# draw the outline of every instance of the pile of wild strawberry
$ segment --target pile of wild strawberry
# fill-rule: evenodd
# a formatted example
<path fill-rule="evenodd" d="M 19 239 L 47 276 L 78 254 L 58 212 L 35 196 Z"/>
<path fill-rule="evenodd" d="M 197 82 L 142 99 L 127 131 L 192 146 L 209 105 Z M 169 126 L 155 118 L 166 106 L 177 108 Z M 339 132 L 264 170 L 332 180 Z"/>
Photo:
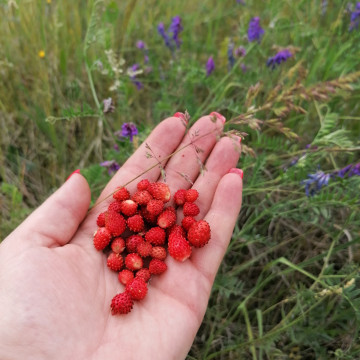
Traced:
<path fill-rule="evenodd" d="M 111 302 L 111 308 L 112 314 L 125 314 L 131 311 L 134 301 L 142 300 L 148 292 L 147 284 L 153 275 L 160 275 L 168 269 L 165 260 L 168 254 L 176 260 L 182 262 L 189 258 L 192 252 L 192 247 L 200 248 L 207 244 L 210 238 L 210 225 L 204 220 L 196 220 L 195 217 L 201 212 L 195 202 L 199 195 L 196 189 L 181 189 L 176 192 L 173 197 L 174 206 L 166 206 L 172 197 L 168 185 L 164 183 L 150 182 L 145 178 L 137 184 L 137 191 L 131 195 L 125 186 L 117 188 L 113 195 L 114 200 L 108 207 L 107 211 L 100 213 L 97 219 L 98 228 L 94 235 L 94 245 L 97 250 L 103 250 L 108 254 L 107 265 L 110 269 L 118 273 L 119 282 L 125 285 L 125 291 L 114 296 Z M 180 225 L 177 224 L 177 212 L 176 208 L 182 206 L 183 217 Z"/>

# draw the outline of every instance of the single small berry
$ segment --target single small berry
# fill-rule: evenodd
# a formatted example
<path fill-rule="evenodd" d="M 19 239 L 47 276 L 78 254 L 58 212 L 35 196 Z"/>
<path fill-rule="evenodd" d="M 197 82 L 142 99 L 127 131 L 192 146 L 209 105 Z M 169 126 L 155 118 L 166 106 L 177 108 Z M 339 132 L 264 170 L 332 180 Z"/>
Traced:
<path fill-rule="evenodd" d="M 196 219 L 194 217 L 190 216 L 185 216 L 182 221 L 181 224 L 184 229 L 184 230 L 188 231 L 191 226 L 196 222 Z"/>
<path fill-rule="evenodd" d="M 125 240 L 123 238 L 119 237 L 118 237 L 114 239 L 113 240 L 111 243 L 111 247 L 112 251 L 118 254 L 122 253 L 125 249 Z"/>
<path fill-rule="evenodd" d="M 133 300 L 140 300 L 144 299 L 148 291 L 146 282 L 143 278 L 139 276 L 140 277 L 136 277 L 126 285 L 125 291 L 128 292 Z"/>
<path fill-rule="evenodd" d="M 149 264 L 149 270 L 151 274 L 155 275 L 159 275 L 166 271 L 167 270 L 167 266 L 165 262 L 161 260 L 157 259 L 152 259 Z"/>
<path fill-rule="evenodd" d="M 165 209 L 158 217 L 157 221 L 157 225 L 162 228 L 164 229 L 168 228 L 172 226 L 176 223 L 176 215 L 173 211 L 169 209 Z"/>
<path fill-rule="evenodd" d="M 134 272 L 128 269 L 124 269 L 119 272 L 118 277 L 119 282 L 125 285 L 134 278 Z"/>
<path fill-rule="evenodd" d="M 137 189 L 140 191 L 145 190 L 147 189 L 149 184 L 150 184 L 150 181 L 148 179 L 144 179 L 140 181 L 137 185 Z"/>
<path fill-rule="evenodd" d="M 192 251 L 191 247 L 189 243 L 184 237 L 177 234 L 173 234 L 173 235 L 169 237 L 168 245 L 168 249 L 169 255 L 173 257 L 176 260 L 182 262 L 186 260 L 190 257 Z"/>
<path fill-rule="evenodd" d="M 165 237 L 166 235 L 165 230 L 159 227 L 151 227 L 145 234 L 145 240 L 149 243 L 153 245 L 163 245 L 165 242 Z"/>
<path fill-rule="evenodd" d="M 130 294 L 129 293 L 125 291 L 125 292 L 115 295 L 111 302 L 111 310 L 113 315 L 120 314 L 126 314 L 130 312 L 133 306 L 133 301 Z"/>
<path fill-rule="evenodd" d="M 170 190 L 168 185 L 164 183 L 160 183 L 156 182 L 157 183 L 150 183 L 147 189 L 149 192 L 153 197 L 154 198 L 163 201 L 164 203 L 169 201 L 171 196 Z"/>
<path fill-rule="evenodd" d="M 146 206 L 145 206 L 140 209 L 140 213 L 143 217 L 146 222 L 153 225 L 156 224 L 157 220 L 157 215 L 152 214 L 147 210 Z"/>
<path fill-rule="evenodd" d="M 104 227 L 105 225 L 105 212 L 103 212 L 99 214 L 97 218 L 97 221 L 96 222 L 98 227 Z"/>
<path fill-rule="evenodd" d="M 180 235 L 184 237 L 186 236 L 186 232 L 184 228 L 181 225 L 175 224 L 173 226 L 167 229 L 166 228 L 168 237 L 175 233 Z"/>
<path fill-rule="evenodd" d="M 152 199 L 152 195 L 146 190 L 142 190 L 134 193 L 131 198 L 134 201 L 138 204 L 141 205 L 145 205 Z"/>
<path fill-rule="evenodd" d="M 138 250 L 137 249 L 138 244 L 144 240 L 143 237 L 137 234 L 136 234 L 129 236 L 126 240 L 126 249 L 128 253 L 134 253 Z"/>
<path fill-rule="evenodd" d="M 210 226 L 205 220 L 200 220 L 191 226 L 187 234 L 187 239 L 190 243 L 193 246 L 198 248 L 202 247 L 206 245 L 210 239 L 211 235 Z"/>
<path fill-rule="evenodd" d="M 176 205 L 181 206 L 185 203 L 186 200 L 185 199 L 186 191 L 188 191 L 184 189 L 180 189 L 176 191 L 174 195 L 174 201 Z"/>
<path fill-rule="evenodd" d="M 200 209 L 199 208 L 195 203 L 191 202 L 185 202 L 183 206 L 183 212 L 184 216 L 190 216 L 194 217 L 196 216 L 200 213 Z"/>
<path fill-rule="evenodd" d="M 126 222 L 124 218 L 121 214 L 112 211 L 112 212 L 108 211 L 105 216 L 105 226 L 110 232 L 113 236 L 119 236 L 125 231 L 126 227 Z"/>
<path fill-rule="evenodd" d="M 195 202 L 197 199 L 199 195 L 198 191 L 195 189 L 189 189 L 187 190 L 186 191 L 185 198 L 186 202 Z"/>
<path fill-rule="evenodd" d="M 121 202 L 119 201 L 114 201 L 110 203 L 108 207 L 108 211 L 120 212 L 121 210 Z"/>
<path fill-rule="evenodd" d="M 121 255 L 117 253 L 113 252 L 108 256 L 107 261 L 107 265 L 111 270 L 116 271 L 120 271 L 124 264 L 124 261 Z"/>
<path fill-rule="evenodd" d="M 138 204 L 132 200 L 130 199 L 126 200 L 124 200 L 121 204 L 120 209 L 121 213 L 125 215 L 126 216 L 132 216 L 136 214 L 138 208 Z"/>
<path fill-rule="evenodd" d="M 134 232 L 141 232 L 144 228 L 144 221 L 141 215 L 134 215 L 130 217 L 129 217 L 126 222 L 129 229 Z"/>
<path fill-rule="evenodd" d="M 135 253 L 129 253 L 125 258 L 125 264 L 126 268 L 132 271 L 141 269 L 143 266 L 143 261 L 139 254 Z"/>
<path fill-rule="evenodd" d="M 167 255 L 167 252 L 165 248 L 161 246 L 154 246 L 152 249 L 150 256 L 153 258 L 161 260 L 165 260 Z"/>
<path fill-rule="evenodd" d="M 130 194 L 128 190 L 124 187 L 118 187 L 114 193 L 113 196 L 113 198 L 119 201 L 123 201 L 128 199 L 130 198 Z"/>
<path fill-rule="evenodd" d="M 161 200 L 153 199 L 149 201 L 146 207 L 147 211 L 151 214 L 156 216 L 160 214 L 163 210 L 164 206 L 164 204 Z"/>
<path fill-rule="evenodd" d="M 138 270 L 136 273 L 135 277 L 139 277 L 143 278 L 145 282 L 148 282 L 151 276 L 149 269 L 145 268 L 141 268 L 143 269 Z"/>
<path fill-rule="evenodd" d="M 144 258 L 150 256 L 152 250 L 152 246 L 149 242 L 143 241 L 137 245 L 137 252 L 140 256 Z"/>
<path fill-rule="evenodd" d="M 104 249 L 110 242 L 111 238 L 111 234 L 109 230 L 108 229 L 104 227 L 100 227 L 96 232 L 94 235 L 93 244 L 94 242 L 94 247 L 99 251 Z"/>

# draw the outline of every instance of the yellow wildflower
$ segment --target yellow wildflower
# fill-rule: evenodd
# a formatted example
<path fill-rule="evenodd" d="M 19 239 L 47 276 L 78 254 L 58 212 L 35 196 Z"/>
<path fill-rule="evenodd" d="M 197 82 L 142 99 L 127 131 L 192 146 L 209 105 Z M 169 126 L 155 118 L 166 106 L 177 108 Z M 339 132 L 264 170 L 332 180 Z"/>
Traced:
<path fill-rule="evenodd" d="M 40 50 L 38 53 L 38 55 L 40 58 L 44 58 L 45 56 L 45 51 L 44 50 Z"/>

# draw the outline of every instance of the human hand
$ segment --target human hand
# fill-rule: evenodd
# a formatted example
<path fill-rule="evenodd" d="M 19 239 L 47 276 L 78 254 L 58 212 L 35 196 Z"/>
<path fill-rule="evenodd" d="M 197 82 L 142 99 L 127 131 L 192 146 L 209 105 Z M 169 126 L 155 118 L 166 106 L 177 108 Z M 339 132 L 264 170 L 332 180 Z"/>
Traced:
<path fill-rule="evenodd" d="M 231 237 L 241 205 L 242 179 L 238 174 L 229 172 L 237 163 L 239 156 L 239 138 L 222 137 L 219 141 L 217 137 L 223 126 L 221 120 L 212 121 L 209 115 L 198 120 L 187 133 L 182 120 L 174 117 L 166 119 L 155 128 L 148 138 L 112 178 L 103 191 L 95 208 L 88 212 L 90 201 L 90 190 L 85 178 L 78 174 L 74 175 L 0 244 L 0 358 L 4 360 L 17 359 L 143 359 L 185 359 L 204 316 L 214 279 Z M 97 215 L 106 209 L 112 199 L 111 195 L 118 186 L 126 184 L 154 164 L 155 159 L 146 159 L 147 143 L 160 161 L 190 142 L 190 137 L 200 152 L 196 152 L 193 145 L 187 146 L 172 156 L 164 166 L 167 181 L 172 193 L 180 188 L 190 188 L 190 183 L 178 173 L 186 174 L 200 194 L 197 202 L 201 212 L 198 217 L 208 221 L 211 227 L 211 240 L 203 249 L 195 249 L 187 261 L 180 263 L 168 256 L 166 260 L 168 269 L 163 275 L 152 277 L 147 297 L 136 304 L 128 315 L 111 316 L 110 305 L 112 297 L 123 290 L 116 273 L 107 268 L 106 257 L 94 249 L 93 240 Z M 142 177 L 154 181 L 161 181 L 160 168 L 156 166 L 134 181 L 125 186 L 133 193 L 137 183 Z M 199 174 L 198 158 L 206 164 L 206 172 Z"/>

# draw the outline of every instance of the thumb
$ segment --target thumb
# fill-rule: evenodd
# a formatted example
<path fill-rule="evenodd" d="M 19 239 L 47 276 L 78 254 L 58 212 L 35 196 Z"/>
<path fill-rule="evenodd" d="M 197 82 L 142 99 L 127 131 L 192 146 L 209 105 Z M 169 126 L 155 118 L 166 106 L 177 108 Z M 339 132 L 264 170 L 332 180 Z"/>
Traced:
<path fill-rule="evenodd" d="M 84 177 L 78 173 L 74 173 L 66 182 L 37 209 L 17 228 L 3 241 L 6 242 L 15 242 L 23 248 L 27 246 L 31 247 L 36 246 L 53 247 L 65 245 L 70 241 L 76 232 L 80 224 L 85 217 L 90 204 L 91 196 L 88 184 Z"/>

